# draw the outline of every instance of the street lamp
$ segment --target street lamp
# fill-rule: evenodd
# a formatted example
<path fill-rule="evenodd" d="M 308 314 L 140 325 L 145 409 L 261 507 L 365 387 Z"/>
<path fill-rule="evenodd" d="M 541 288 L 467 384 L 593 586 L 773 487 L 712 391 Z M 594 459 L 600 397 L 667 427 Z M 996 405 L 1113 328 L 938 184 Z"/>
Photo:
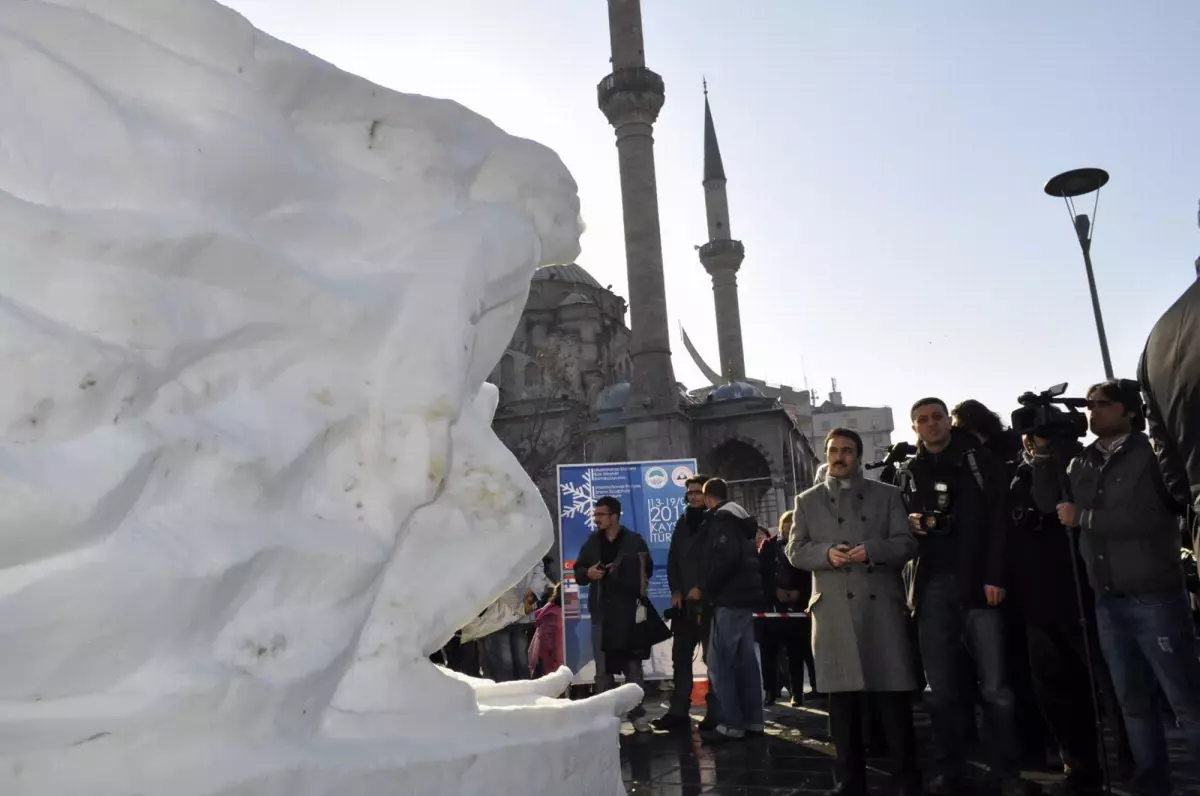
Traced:
<path fill-rule="evenodd" d="M 1092 223 L 1086 213 L 1076 213 L 1073 199 L 1092 192 L 1096 194 L 1092 216 L 1093 222 L 1098 205 L 1099 191 L 1109 180 L 1109 174 L 1101 168 L 1081 168 L 1062 173 L 1049 180 L 1045 186 L 1045 193 L 1053 197 L 1060 197 L 1064 199 L 1083 255 L 1090 291 L 1106 379 L 1110 380 L 1114 377 L 1090 254 L 1090 247 L 1092 235 Z"/>

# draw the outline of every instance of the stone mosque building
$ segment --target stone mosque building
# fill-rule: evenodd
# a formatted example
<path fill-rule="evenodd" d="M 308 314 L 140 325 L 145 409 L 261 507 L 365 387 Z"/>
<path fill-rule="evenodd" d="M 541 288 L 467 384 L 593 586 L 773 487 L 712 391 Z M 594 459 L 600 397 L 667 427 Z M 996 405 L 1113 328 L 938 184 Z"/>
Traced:
<path fill-rule="evenodd" d="M 502 395 L 493 427 L 540 487 L 549 505 L 556 505 L 556 464 L 696 457 L 700 471 L 727 479 L 734 496 L 765 525 L 774 526 L 798 493 L 811 485 L 816 467 L 814 417 L 840 405 L 840 397 L 814 409 L 809 393 L 746 377 L 736 275 L 744 257 L 743 243 L 732 238 L 725 175 L 706 90 L 703 174 L 709 241 L 698 249 L 700 262 L 712 279 L 718 331 L 720 374 L 709 367 L 683 334 L 683 343 L 711 384 L 690 392 L 675 380 L 672 367 L 657 204 L 652 128 L 664 101 L 663 79 L 645 66 L 639 0 L 609 0 L 613 72 L 598 84 L 598 103 L 616 132 L 624 214 L 630 304 L 577 264 L 551 265 L 536 271 L 522 318 L 507 351 L 490 378 Z"/>

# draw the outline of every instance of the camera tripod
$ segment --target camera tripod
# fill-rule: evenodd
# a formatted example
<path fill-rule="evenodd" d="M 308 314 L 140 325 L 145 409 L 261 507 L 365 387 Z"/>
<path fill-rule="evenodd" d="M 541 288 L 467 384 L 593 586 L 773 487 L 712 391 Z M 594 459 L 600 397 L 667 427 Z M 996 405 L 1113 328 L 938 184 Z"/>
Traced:
<path fill-rule="evenodd" d="M 1112 785 L 1103 720 L 1100 708 L 1099 686 L 1092 657 L 1092 647 L 1084 601 L 1077 542 L 1074 529 L 1064 526 L 1064 531 L 1067 536 L 1076 604 L 1078 612 L 1093 712 L 1097 748 L 1104 780 L 1104 791 L 1107 796 L 1112 796 Z M 1061 453 L 1055 452 L 1052 459 L 1059 481 L 1062 502 L 1074 502 L 1066 468 L 1061 466 Z"/>

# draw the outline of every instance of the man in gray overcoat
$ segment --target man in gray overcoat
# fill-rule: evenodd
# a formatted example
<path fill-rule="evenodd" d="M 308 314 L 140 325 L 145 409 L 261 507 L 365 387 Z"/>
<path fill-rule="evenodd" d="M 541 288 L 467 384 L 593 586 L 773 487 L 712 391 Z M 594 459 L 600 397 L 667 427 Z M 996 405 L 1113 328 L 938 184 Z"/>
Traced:
<path fill-rule="evenodd" d="M 917 685 L 909 641 L 907 596 L 902 574 L 905 564 L 917 554 L 918 544 L 910 529 L 899 489 L 863 478 L 861 470 L 862 439 L 855 431 L 838 428 L 829 432 L 825 442 L 828 470 L 825 480 L 797 497 L 787 556 L 793 566 L 814 572 L 814 590 L 809 605 L 813 628 L 813 648 L 818 680 L 829 697 L 830 726 L 837 752 L 837 787 L 830 793 L 842 796 L 866 796 L 863 692 L 879 705 L 890 757 L 893 790 L 903 796 L 916 796 L 921 793 L 921 778 L 917 765 L 910 695 Z"/>

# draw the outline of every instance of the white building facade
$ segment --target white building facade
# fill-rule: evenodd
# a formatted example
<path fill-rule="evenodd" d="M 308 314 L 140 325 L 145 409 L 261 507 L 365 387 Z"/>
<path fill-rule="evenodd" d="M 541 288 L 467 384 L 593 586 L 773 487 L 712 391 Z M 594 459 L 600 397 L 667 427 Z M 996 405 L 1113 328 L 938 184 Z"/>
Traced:
<path fill-rule="evenodd" d="M 862 459 L 864 464 L 882 460 L 886 454 L 886 449 L 892 443 L 891 436 L 895 426 L 891 407 L 874 407 L 848 406 L 843 403 L 841 393 L 835 390 L 829 394 L 829 399 L 812 410 L 812 445 L 815 452 L 823 449 L 825 436 L 833 428 L 847 428 L 855 431 L 862 437 L 864 448 Z M 875 469 L 864 472 L 868 478 L 877 479 L 881 470 Z"/>

